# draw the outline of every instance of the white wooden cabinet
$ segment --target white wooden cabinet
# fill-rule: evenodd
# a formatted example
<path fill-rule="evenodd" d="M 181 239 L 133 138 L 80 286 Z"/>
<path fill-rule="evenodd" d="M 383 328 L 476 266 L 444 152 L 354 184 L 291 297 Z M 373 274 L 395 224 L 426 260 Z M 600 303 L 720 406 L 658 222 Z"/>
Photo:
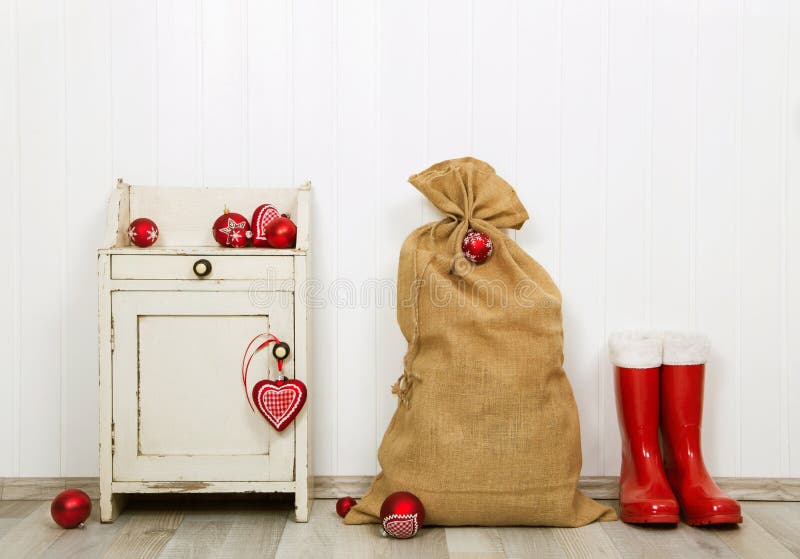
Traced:
<path fill-rule="evenodd" d="M 100 417 L 101 520 L 108 523 L 118 516 L 127 494 L 177 492 L 294 492 L 297 522 L 309 519 L 309 402 L 289 427 L 279 433 L 247 405 L 240 375 L 242 356 L 248 342 L 258 333 L 271 332 L 291 346 L 291 356 L 284 362 L 284 375 L 302 380 L 313 391 L 309 376 L 307 308 L 303 294 L 308 263 L 309 185 L 287 189 L 209 189 L 130 186 L 120 180 L 111 197 L 104 248 L 99 251 Z M 225 248 L 215 245 L 210 226 L 225 206 L 249 217 L 256 206 L 269 201 L 290 214 L 299 228 L 296 249 Z M 126 235 L 130 220 L 146 216 L 158 223 L 160 234 L 158 242 L 148 249 L 131 246 Z M 276 364 L 269 350 L 261 350 L 252 360 L 248 387 L 268 374 L 276 378 Z M 200 259 L 210 262 L 211 272 L 204 277 L 194 273 L 194 264 Z"/>

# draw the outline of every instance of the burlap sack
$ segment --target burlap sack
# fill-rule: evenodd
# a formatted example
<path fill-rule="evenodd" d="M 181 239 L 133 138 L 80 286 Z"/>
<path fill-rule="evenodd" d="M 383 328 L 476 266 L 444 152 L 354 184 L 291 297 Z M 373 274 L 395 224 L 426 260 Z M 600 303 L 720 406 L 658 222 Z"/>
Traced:
<path fill-rule="evenodd" d="M 426 508 L 426 525 L 509 525 L 580 526 L 596 520 L 615 520 L 614 511 L 586 497 L 576 489 L 582 461 L 577 407 L 563 367 L 561 299 L 559 290 L 545 270 L 499 229 L 520 228 L 529 216 L 511 186 L 486 163 L 469 157 L 442 162 L 410 178 L 410 182 L 446 215 L 441 221 L 420 227 L 409 236 L 401 249 L 398 276 L 398 322 L 409 345 L 404 361 L 404 374 L 394 388 L 399 398 L 398 407 L 388 427 L 377 455 L 383 471 L 376 476 L 367 495 L 346 515 L 346 524 L 377 522 L 382 501 L 394 491 L 410 491 L 419 497 Z M 475 266 L 464 261 L 460 246 L 469 226 L 487 234 L 494 242 L 494 253 L 486 263 Z"/>

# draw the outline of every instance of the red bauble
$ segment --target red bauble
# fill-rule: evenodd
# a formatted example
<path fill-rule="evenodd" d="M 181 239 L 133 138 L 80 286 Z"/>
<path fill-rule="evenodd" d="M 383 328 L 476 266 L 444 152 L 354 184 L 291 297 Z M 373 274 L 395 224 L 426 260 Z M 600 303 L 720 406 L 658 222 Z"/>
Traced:
<path fill-rule="evenodd" d="M 252 240 L 255 247 L 268 247 L 270 246 L 266 236 L 266 228 L 273 220 L 280 217 L 278 210 L 271 204 L 267 203 L 257 207 L 253 214 L 251 222 L 253 236 Z"/>
<path fill-rule="evenodd" d="M 241 247 L 246 246 L 247 240 L 250 236 L 250 226 L 246 218 L 240 214 L 229 212 L 226 208 L 224 213 L 216 219 L 212 229 L 215 240 L 222 246 Z"/>
<path fill-rule="evenodd" d="M 408 492 L 397 492 L 388 496 L 381 505 L 380 516 L 384 531 L 390 536 L 401 539 L 412 538 L 423 527 L 425 512 L 424 506 L 416 496 Z"/>
<path fill-rule="evenodd" d="M 147 218 L 138 218 L 131 222 L 129 227 L 128 234 L 130 241 L 135 245 L 141 247 L 148 247 L 155 243 L 158 238 L 159 232 L 158 228 L 154 221 Z"/>
<path fill-rule="evenodd" d="M 51 515 L 54 521 L 63 528 L 71 529 L 80 526 L 89 518 L 92 508 L 92 504 L 89 497 L 85 492 L 75 489 L 67 489 L 56 496 L 51 505 Z"/>
<path fill-rule="evenodd" d="M 337 500 L 336 507 L 337 514 L 341 517 L 344 518 L 352 507 L 356 505 L 357 501 L 353 498 L 349 496 L 343 497 Z"/>
<path fill-rule="evenodd" d="M 474 263 L 479 264 L 483 263 L 491 256 L 493 249 L 493 244 L 490 238 L 485 234 L 473 229 L 469 229 L 462 243 L 462 250 L 466 259 Z"/>
<path fill-rule="evenodd" d="M 295 246 L 297 231 L 295 224 L 286 216 L 281 216 L 272 220 L 266 228 L 265 233 L 270 246 L 276 248 L 289 248 Z"/>

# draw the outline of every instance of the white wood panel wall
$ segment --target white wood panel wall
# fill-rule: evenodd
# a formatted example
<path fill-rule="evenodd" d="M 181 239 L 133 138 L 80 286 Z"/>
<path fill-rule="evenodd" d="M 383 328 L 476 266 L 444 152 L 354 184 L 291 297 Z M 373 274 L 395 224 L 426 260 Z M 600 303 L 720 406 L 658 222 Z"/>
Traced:
<path fill-rule="evenodd" d="M 99 243 L 106 195 L 118 175 L 133 183 L 175 185 L 284 185 L 314 180 L 314 270 L 328 301 L 314 310 L 314 460 L 319 475 L 362 475 L 376 471 L 376 449 L 396 403 L 388 389 L 400 372 L 404 346 L 386 290 L 395 277 L 399 246 L 409 231 L 437 214 L 405 181 L 408 175 L 444 158 L 470 154 L 488 160 L 517 188 L 532 217 L 515 238 L 550 270 L 565 294 L 566 366 L 580 407 L 585 475 L 616 474 L 620 453 L 613 388 L 604 340 L 611 330 L 636 326 L 698 329 L 709 332 L 715 344 L 706 387 L 705 452 L 713 474 L 729 476 L 800 476 L 800 359 L 795 349 L 800 341 L 800 68 L 800 3 L 790 0 L 540 0 L 409 0 L 405 2 L 342 0 L 29 0 L 0 0 L 0 212 L 5 248 L 0 290 L 0 476 L 95 476 L 97 469 L 95 246 Z"/>

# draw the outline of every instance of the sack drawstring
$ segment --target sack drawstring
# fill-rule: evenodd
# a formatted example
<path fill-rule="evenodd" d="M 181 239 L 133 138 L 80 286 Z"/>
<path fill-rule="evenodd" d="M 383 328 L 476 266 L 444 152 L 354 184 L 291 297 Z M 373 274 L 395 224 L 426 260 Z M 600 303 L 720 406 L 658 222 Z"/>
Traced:
<path fill-rule="evenodd" d="M 413 387 L 414 381 L 422 382 L 422 377 L 416 373 L 406 370 L 398 378 L 396 382 L 392 386 L 391 390 L 393 394 L 398 396 L 398 399 L 408 407 L 410 402 L 410 392 Z"/>

